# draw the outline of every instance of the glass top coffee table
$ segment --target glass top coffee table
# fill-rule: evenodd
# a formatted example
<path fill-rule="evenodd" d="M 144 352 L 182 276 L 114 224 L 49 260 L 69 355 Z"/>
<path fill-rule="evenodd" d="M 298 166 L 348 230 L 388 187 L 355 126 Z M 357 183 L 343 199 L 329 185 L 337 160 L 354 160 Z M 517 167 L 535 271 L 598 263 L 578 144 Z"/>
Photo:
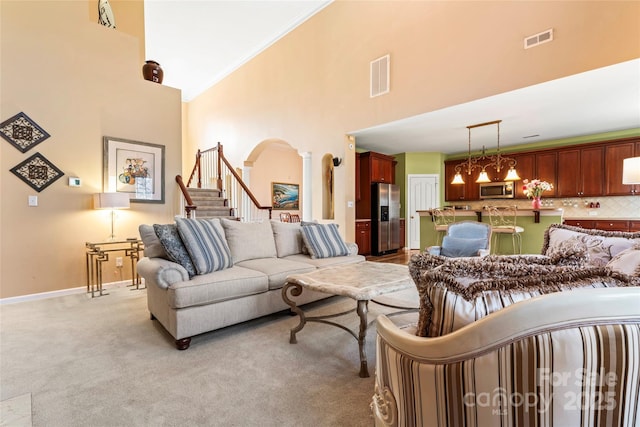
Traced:
<path fill-rule="evenodd" d="M 370 301 L 387 307 L 396 308 L 402 310 L 389 315 L 405 313 L 412 311 L 417 311 L 417 307 L 405 307 L 383 303 L 373 299 L 380 296 L 409 289 L 415 286 L 409 274 L 408 267 L 404 265 L 364 261 L 360 263 L 341 265 L 323 268 L 306 274 L 297 274 L 289 276 L 282 290 L 283 299 L 300 318 L 299 324 L 290 330 L 290 344 L 297 343 L 296 334 L 301 331 L 307 322 L 320 322 L 338 327 L 348 332 L 358 341 L 360 358 L 360 369 L 359 376 L 363 378 L 369 377 L 365 347 L 366 342 L 368 303 Z M 342 312 L 323 316 L 309 317 L 301 310 L 291 298 L 300 296 L 305 289 L 333 295 L 349 297 L 357 302 L 356 308 Z M 345 326 L 327 319 L 344 315 L 356 311 L 360 319 L 358 334 Z"/>

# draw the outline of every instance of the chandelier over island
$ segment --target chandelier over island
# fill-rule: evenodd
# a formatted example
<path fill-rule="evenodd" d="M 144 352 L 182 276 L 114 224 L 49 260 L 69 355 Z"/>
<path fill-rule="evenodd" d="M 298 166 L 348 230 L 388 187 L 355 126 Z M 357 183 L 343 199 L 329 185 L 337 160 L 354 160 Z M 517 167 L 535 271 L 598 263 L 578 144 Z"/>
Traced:
<path fill-rule="evenodd" d="M 484 183 L 491 182 L 486 169 L 492 167 L 498 173 L 508 167 L 507 175 L 505 176 L 504 181 L 515 181 L 520 179 L 515 169 L 516 163 L 515 159 L 505 156 L 500 153 L 500 124 L 502 120 L 497 120 L 488 122 L 477 124 L 467 126 L 468 132 L 468 158 L 463 162 L 455 166 L 455 176 L 450 184 L 465 184 L 462 175 L 464 173 L 471 176 L 473 170 L 482 168 L 479 175 L 475 182 L 480 183 Z M 471 129 L 489 125 L 497 125 L 497 146 L 495 155 L 487 156 L 485 153 L 485 147 L 483 146 L 481 155 L 477 157 L 471 157 Z"/>

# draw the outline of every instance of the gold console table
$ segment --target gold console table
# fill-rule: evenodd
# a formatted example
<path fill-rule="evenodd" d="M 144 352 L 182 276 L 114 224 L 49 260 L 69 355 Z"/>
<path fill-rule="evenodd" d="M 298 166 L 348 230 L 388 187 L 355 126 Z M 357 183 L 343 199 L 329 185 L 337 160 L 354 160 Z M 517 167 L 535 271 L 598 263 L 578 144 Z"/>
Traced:
<path fill-rule="evenodd" d="M 130 238 L 125 240 L 101 242 L 86 242 L 87 286 L 87 293 L 91 293 L 92 299 L 98 292 L 98 296 L 109 295 L 103 291 L 102 267 L 103 263 L 109 261 L 109 254 L 117 252 L 123 253 L 125 257 L 129 258 L 131 263 L 132 283 L 130 286 L 135 286 L 135 289 L 141 289 L 141 279 L 136 270 L 136 264 L 140 257 L 140 253 L 144 248 L 142 241 L 135 238 Z"/>

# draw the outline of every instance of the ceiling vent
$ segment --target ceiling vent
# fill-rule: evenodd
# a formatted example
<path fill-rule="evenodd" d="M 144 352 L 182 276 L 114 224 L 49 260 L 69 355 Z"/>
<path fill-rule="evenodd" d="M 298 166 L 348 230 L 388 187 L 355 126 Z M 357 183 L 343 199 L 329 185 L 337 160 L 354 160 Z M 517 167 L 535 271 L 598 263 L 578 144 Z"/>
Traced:
<path fill-rule="evenodd" d="M 524 49 L 532 48 L 541 44 L 549 42 L 553 40 L 553 29 L 549 29 L 540 33 L 530 36 L 524 38 Z"/>
<path fill-rule="evenodd" d="M 385 94 L 389 92 L 390 59 L 390 55 L 386 55 L 375 60 L 370 63 L 370 97 L 374 97 Z"/>

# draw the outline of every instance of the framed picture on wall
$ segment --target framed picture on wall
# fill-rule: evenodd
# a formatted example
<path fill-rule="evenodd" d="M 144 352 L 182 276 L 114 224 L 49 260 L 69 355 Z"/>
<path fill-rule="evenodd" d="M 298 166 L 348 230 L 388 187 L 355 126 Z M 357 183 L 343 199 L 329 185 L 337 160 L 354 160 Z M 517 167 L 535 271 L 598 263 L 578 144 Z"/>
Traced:
<path fill-rule="evenodd" d="M 165 147 L 161 145 L 104 136 L 103 141 L 103 159 L 104 174 L 103 192 L 119 192 L 129 194 L 131 202 L 148 203 L 164 203 L 164 191 Z"/>
<path fill-rule="evenodd" d="M 272 206 L 274 210 L 299 210 L 299 185 L 297 184 L 281 183 L 273 182 L 271 194 L 272 196 Z"/>

